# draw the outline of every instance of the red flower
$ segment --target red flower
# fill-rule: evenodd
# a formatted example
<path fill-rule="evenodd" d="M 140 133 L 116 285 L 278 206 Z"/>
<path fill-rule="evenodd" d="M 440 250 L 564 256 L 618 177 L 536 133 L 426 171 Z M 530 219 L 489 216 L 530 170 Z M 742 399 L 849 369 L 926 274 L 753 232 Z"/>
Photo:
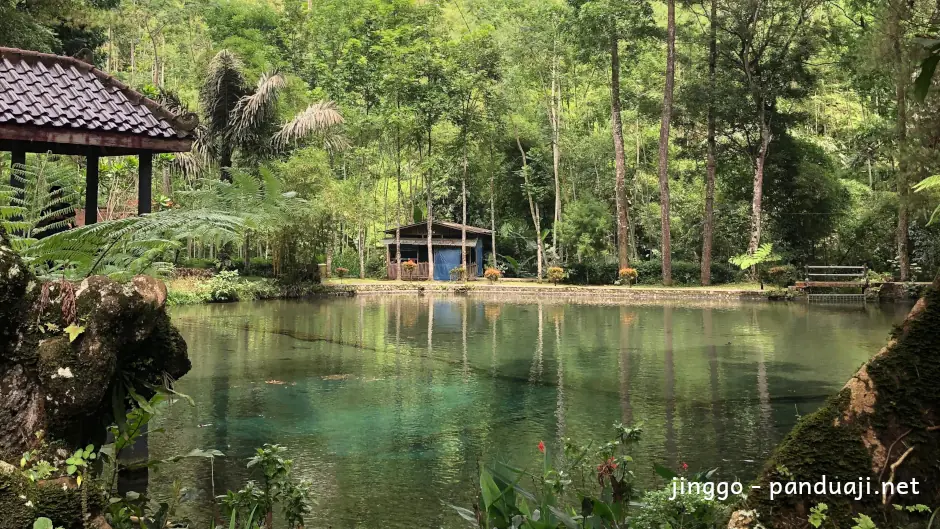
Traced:
<path fill-rule="evenodd" d="M 538 445 L 537 446 L 538 450 L 542 453 L 545 453 L 545 445 L 543 441 L 539 441 Z"/>
<path fill-rule="evenodd" d="M 687 463 L 683 462 L 682 461 L 681 466 L 683 470 L 683 471 L 687 471 L 689 467 L 689 466 Z"/>

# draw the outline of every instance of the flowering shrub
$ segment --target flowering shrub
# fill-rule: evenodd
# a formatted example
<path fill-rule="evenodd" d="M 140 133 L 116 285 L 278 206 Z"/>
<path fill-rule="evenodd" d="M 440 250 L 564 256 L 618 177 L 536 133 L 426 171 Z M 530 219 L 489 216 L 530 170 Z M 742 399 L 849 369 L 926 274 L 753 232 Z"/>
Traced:
<path fill-rule="evenodd" d="M 638 277 L 638 271 L 634 268 L 626 267 L 620 269 L 618 274 L 621 281 L 624 281 L 628 285 L 632 284 Z"/>
<path fill-rule="evenodd" d="M 557 283 L 563 280 L 566 276 L 564 269 L 556 266 L 557 267 L 549 267 L 547 271 L 547 276 L 548 280 L 557 285 Z"/>
<path fill-rule="evenodd" d="M 502 275 L 501 271 L 495 268 L 487 268 L 484 273 L 484 277 L 490 281 L 495 282 L 500 279 Z"/>
<path fill-rule="evenodd" d="M 466 277 L 466 268 L 459 266 L 452 269 L 449 272 L 451 280 L 458 280 L 463 281 Z"/>
<path fill-rule="evenodd" d="M 349 269 L 342 267 L 337 267 L 335 270 L 335 274 L 341 279 L 345 277 L 346 273 L 347 275 L 349 271 Z"/>

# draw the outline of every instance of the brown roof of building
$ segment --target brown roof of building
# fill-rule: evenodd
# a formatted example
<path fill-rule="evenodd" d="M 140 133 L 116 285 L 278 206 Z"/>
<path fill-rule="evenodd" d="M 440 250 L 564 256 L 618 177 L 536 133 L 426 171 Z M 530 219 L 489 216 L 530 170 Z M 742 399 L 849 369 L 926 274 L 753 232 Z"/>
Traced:
<path fill-rule="evenodd" d="M 159 139 L 187 139 L 198 122 L 194 115 L 177 116 L 110 75 L 79 59 L 17 49 L 0 47 L 0 125 L 16 126 L 20 125 L 88 132 L 92 131 L 133 135 Z"/>
<path fill-rule="evenodd" d="M 464 226 L 461 224 L 452 222 L 437 220 L 433 220 L 432 224 L 456 230 L 461 230 Z M 465 230 L 469 233 L 488 235 L 493 231 L 483 228 L 467 225 Z M 426 226 L 426 221 L 422 222 L 400 226 L 400 229 L 404 229 L 421 226 Z M 393 229 L 385 230 L 385 233 L 393 234 L 397 230 Z"/>

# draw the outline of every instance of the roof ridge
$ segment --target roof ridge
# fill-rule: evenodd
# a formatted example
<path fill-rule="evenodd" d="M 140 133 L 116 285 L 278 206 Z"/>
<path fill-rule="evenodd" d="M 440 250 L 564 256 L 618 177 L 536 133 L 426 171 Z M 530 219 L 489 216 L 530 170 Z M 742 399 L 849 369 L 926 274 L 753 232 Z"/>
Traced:
<path fill-rule="evenodd" d="M 9 57 L 18 57 L 23 60 L 51 61 L 60 65 L 67 64 L 75 67 L 84 72 L 89 72 L 101 81 L 107 87 L 112 86 L 120 90 L 131 104 L 140 104 L 146 107 L 158 117 L 167 121 L 180 136 L 185 136 L 198 126 L 198 118 L 193 112 L 177 116 L 155 101 L 127 85 L 109 73 L 102 70 L 93 65 L 78 58 L 16 48 L 0 47 L 0 58 Z"/>

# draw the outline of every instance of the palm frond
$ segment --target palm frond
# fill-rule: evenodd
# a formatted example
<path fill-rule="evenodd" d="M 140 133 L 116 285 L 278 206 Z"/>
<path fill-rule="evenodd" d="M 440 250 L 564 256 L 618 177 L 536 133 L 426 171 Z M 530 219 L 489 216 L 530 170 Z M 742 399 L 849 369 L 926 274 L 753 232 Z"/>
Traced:
<path fill-rule="evenodd" d="M 249 138 L 256 136 L 266 125 L 270 125 L 276 119 L 276 109 L 278 92 L 286 86 L 286 82 L 283 76 L 276 72 L 272 74 L 263 74 L 259 80 L 254 92 L 240 98 L 233 112 L 232 139 L 238 143 L 242 143 Z"/>
<path fill-rule="evenodd" d="M 281 147 L 314 134 L 323 133 L 345 122 L 334 101 L 321 101 L 310 105 L 290 121 L 284 124 L 274 138 L 275 144 Z"/>

